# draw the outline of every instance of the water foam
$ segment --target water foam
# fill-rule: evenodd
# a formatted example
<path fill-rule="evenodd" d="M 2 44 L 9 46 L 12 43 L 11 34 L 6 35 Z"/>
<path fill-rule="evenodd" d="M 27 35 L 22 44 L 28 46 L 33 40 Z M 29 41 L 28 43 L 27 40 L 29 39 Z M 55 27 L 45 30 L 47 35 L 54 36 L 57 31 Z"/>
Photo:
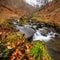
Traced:
<path fill-rule="evenodd" d="M 39 30 L 36 30 L 36 32 L 33 37 L 33 41 L 34 41 L 38 40 L 47 42 L 48 41 L 55 37 L 55 34 L 57 33 L 52 32 L 52 31 L 47 34 L 47 36 L 43 36 Z"/>

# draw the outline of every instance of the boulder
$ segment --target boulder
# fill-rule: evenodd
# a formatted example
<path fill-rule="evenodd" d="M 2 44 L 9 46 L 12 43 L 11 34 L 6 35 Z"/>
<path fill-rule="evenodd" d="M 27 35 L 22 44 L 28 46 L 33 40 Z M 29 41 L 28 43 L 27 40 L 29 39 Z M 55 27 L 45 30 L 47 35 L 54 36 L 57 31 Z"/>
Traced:
<path fill-rule="evenodd" d="M 50 31 L 50 29 L 45 27 L 41 28 L 38 29 L 43 36 L 47 36 L 47 35 Z"/>
<path fill-rule="evenodd" d="M 24 34 L 25 38 L 29 38 L 33 36 L 35 32 L 31 27 L 27 28 L 29 27 L 21 26 L 16 26 L 17 29 Z"/>

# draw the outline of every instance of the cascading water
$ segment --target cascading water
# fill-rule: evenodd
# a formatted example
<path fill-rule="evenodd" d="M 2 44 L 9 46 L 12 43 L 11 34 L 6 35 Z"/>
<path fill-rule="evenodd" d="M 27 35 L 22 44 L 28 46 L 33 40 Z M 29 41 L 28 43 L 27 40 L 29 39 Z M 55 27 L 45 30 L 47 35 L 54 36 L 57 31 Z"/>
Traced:
<path fill-rule="evenodd" d="M 33 41 L 34 41 L 38 40 L 47 42 L 48 41 L 55 37 L 56 33 L 52 32 L 53 31 L 50 32 L 45 36 L 42 35 L 41 32 L 42 31 L 36 30 L 36 32 L 33 37 Z"/>
<path fill-rule="evenodd" d="M 16 26 L 16 29 L 18 29 L 21 32 L 25 34 L 25 37 L 27 37 L 28 38 L 28 35 L 29 37 L 33 36 L 33 38 L 32 39 L 33 41 L 40 40 L 40 41 L 45 41 L 46 42 L 52 39 L 55 38 L 58 33 L 56 33 L 52 29 L 49 29 L 47 26 L 46 27 L 44 27 L 45 25 L 44 23 L 42 24 L 42 23 L 40 23 L 42 27 L 42 28 L 40 28 L 38 27 L 38 29 L 36 29 L 37 25 L 33 25 L 32 23 L 31 25 L 28 24 L 28 25 L 22 25 L 22 26 L 19 26 L 16 22 L 13 22 L 14 25 Z M 32 27 L 34 27 L 32 28 Z M 35 28 L 33 29 L 33 28 Z M 43 25 L 43 26 L 42 25 Z M 35 30 L 34 29 L 35 29 Z"/>
<path fill-rule="evenodd" d="M 24 33 L 25 37 L 29 38 L 32 37 L 32 39 L 31 39 L 32 41 L 36 41 L 36 40 L 44 41 L 46 43 L 46 46 L 52 57 L 54 58 L 54 60 L 60 60 L 60 54 L 59 54 L 60 53 L 60 34 L 56 33 L 54 29 L 47 26 L 45 23 L 31 23 L 31 20 L 30 20 L 30 24 L 27 25 L 21 25 L 21 26 L 16 21 L 12 23 L 16 26 L 16 29 L 20 30 L 18 32 L 21 32 Z M 56 58 L 56 57 L 58 57 Z M 19 22 L 19 21 L 18 21 Z M 58 59 L 57 59 L 58 58 Z"/>

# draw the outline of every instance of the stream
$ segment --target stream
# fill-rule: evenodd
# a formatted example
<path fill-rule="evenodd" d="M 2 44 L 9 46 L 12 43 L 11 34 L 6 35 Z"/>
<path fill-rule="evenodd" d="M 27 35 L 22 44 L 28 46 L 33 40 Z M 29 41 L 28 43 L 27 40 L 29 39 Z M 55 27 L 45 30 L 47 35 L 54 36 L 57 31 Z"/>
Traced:
<path fill-rule="evenodd" d="M 48 50 L 50 54 L 53 58 L 55 60 L 60 60 L 60 34 L 55 31 L 55 29 L 49 27 L 44 23 L 33 23 L 25 25 L 17 25 L 19 24 L 14 21 L 13 24 L 17 27 L 15 28 L 19 31 L 17 32 L 22 32 L 24 34 L 25 38 L 30 39 L 32 40 L 30 41 L 36 41 L 37 40 L 44 41 L 46 44 Z"/>

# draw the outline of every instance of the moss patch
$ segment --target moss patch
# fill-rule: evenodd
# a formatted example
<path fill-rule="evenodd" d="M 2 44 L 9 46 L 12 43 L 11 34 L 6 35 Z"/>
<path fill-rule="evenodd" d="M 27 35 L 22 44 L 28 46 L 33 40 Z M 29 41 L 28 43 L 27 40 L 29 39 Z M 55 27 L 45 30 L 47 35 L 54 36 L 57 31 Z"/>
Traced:
<path fill-rule="evenodd" d="M 34 58 L 36 60 L 53 60 L 49 54 L 46 48 L 45 43 L 40 41 L 35 41 L 37 42 L 33 42 L 33 47 L 30 52 Z"/>

